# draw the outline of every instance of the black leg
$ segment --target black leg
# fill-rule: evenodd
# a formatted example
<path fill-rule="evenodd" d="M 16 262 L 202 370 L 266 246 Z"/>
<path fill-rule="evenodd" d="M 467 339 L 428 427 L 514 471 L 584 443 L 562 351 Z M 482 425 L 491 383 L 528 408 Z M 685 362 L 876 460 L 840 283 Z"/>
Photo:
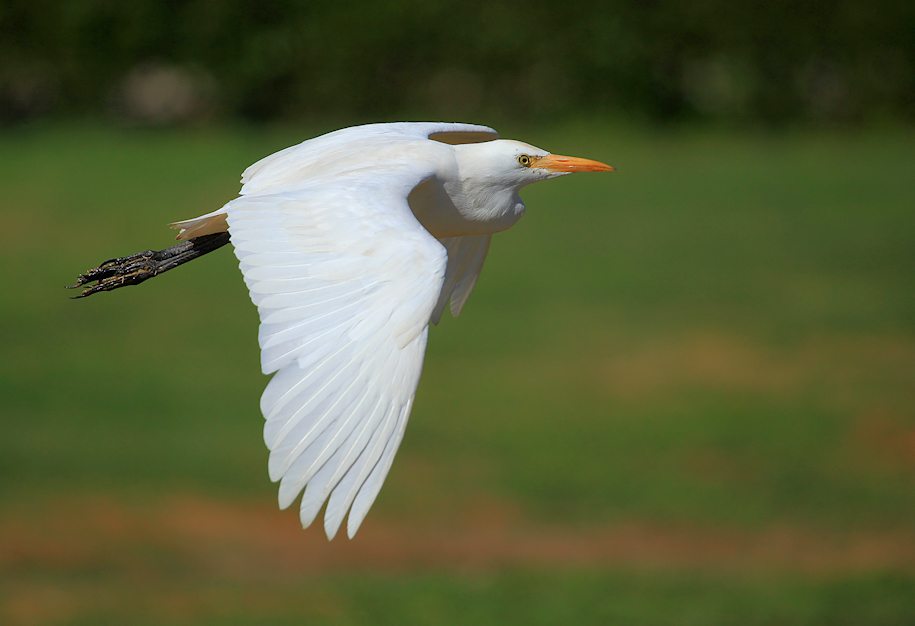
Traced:
<path fill-rule="evenodd" d="M 223 232 L 189 239 L 160 251 L 149 250 L 132 255 L 109 260 L 79 276 L 76 284 L 66 288 L 78 288 L 93 282 L 97 283 L 86 288 L 74 298 L 81 298 L 103 291 L 109 291 L 125 286 L 139 284 L 146 280 L 219 248 L 229 242 L 229 233 Z"/>

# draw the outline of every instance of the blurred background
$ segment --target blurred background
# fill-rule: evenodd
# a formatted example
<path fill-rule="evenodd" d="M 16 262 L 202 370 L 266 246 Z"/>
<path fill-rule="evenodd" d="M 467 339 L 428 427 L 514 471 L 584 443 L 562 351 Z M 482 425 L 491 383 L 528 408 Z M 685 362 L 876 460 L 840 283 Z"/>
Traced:
<path fill-rule="evenodd" d="M 765 126 L 804 123 L 856 125 L 915 119 L 913 84 L 915 8 L 902 0 L 839 0 L 731 3 L 720 0 L 697 0 L 656 3 L 627 0 L 562 5 L 541 0 L 448 2 L 443 0 L 323 3 L 288 0 L 138 0 L 129 4 L 105 0 L 5 0 L 0 10 L 0 120 L 7 123 L 51 115 L 103 115 L 147 124 L 239 119 L 255 122 L 278 120 L 351 121 L 410 115 L 501 117 L 534 122 L 587 113 L 659 123 L 710 120 Z"/>
<path fill-rule="evenodd" d="M 915 618 L 915 4 L 903 0 L 776 2 L 389 2 L 1 0 L 0 13 L 0 414 L 0 622 L 7 624 L 913 624 Z M 166 223 L 211 211 L 237 194 L 240 171 L 266 154 L 344 125 L 407 119 L 474 121 L 549 150 L 607 161 L 619 172 L 566 178 L 524 190 L 529 215 L 494 241 L 485 270 L 463 315 L 435 327 L 410 426 L 385 486 L 356 538 L 327 541 L 320 528 L 301 529 L 294 511 L 279 512 L 268 476 L 257 401 L 267 379 L 259 373 L 255 312 L 228 249 L 141 286 L 74 302 L 62 287 L 106 258 L 171 245 Z"/>

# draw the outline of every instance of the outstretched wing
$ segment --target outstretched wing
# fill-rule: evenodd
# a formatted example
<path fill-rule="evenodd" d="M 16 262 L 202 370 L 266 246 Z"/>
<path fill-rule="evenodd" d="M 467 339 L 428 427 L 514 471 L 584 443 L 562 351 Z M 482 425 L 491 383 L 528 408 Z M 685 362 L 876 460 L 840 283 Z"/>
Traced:
<path fill-rule="evenodd" d="M 349 509 L 347 532 L 352 538 L 378 493 L 403 436 L 422 368 L 430 317 L 441 292 L 447 260 L 446 249 L 419 224 L 408 207 L 407 194 L 427 174 L 415 167 L 378 175 L 358 173 L 310 179 L 276 193 L 261 193 L 239 197 L 225 206 L 231 236 L 244 278 L 261 318 L 259 336 L 263 372 L 276 372 L 261 398 L 271 479 L 279 482 L 280 508 L 287 508 L 304 488 L 299 515 L 304 527 L 312 523 L 326 500 L 325 531 L 332 539 Z"/>

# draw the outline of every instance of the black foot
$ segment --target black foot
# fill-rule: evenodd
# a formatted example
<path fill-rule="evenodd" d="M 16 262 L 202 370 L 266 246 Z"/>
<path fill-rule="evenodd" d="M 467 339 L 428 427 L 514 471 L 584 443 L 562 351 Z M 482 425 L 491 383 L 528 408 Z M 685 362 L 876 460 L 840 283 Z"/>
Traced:
<path fill-rule="evenodd" d="M 149 250 L 132 255 L 109 260 L 79 276 L 76 284 L 67 288 L 78 288 L 91 283 L 96 283 L 85 288 L 76 298 L 80 298 L 104 291 L 109 291 L 125 286 L 139 284 L 148 279 L 219 248 L 229 242 L 229 233 L 223 232 L 190 239 L 160 251 Z"/>

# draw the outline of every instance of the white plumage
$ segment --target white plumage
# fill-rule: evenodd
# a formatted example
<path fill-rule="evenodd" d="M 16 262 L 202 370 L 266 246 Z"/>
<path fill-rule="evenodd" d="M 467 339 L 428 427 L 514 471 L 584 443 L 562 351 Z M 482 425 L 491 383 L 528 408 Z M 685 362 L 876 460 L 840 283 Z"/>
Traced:
<path fill-rule="evenodd" d="M 270 479 L 279 482 L 279 507 L 288 508 L 304 489 L 299 513 L 303 526 L 309 526 L 327 501 L 324 524 L 328 538 L 335 536 L 348 510 L 347 533 L 352 538 L 378 494 L 403 436 L 420 376 L 430 322 L 437 323 L 449 301 L 454 316 L 460 312 L 478 278 L 494 232 L 509 228 L 525 211 L 517 191 L 525 184 L 576 171 L 599 171 L 613 169 L 595 161 L 556 156 L 520 142 L 497 140 L 497 132 L 485 126 L 437 123 L 395 123 L 348 128 L 315 138 L 262 159 L 244 171 L 240 196 L 213 213 L 174 224 L 180 240 L 228 230 L 250 295 L 260 314 L 259 340 L 263 373 L 275 373 L 261 398 Z"/>

